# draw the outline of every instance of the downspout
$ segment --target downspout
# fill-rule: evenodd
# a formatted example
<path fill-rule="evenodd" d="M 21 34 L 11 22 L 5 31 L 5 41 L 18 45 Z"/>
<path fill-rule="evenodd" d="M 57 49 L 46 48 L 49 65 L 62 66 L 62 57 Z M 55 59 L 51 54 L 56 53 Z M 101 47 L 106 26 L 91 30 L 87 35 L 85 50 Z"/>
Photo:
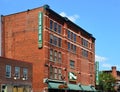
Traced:
<path fill-rule="evenodd" d="M 0 15 L 0 56 L 4 57 L 5 55 L 5 38 L 4 25 L 4 16 L 2 15 Z"/>

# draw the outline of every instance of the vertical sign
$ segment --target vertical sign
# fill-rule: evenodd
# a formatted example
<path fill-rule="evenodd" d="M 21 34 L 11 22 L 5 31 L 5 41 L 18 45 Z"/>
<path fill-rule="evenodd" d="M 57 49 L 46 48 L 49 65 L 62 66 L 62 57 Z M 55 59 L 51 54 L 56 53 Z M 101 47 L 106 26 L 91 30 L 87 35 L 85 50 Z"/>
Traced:
<path fill-rule="evenodd" d="M 39 12 L 38 19 L 38 48 L 42 48 L 43 43 L 42 39 L 42 35 L 43 31 L 42 33 L 43 29 L 43 13 L 41 12 Z"/>
<path fill-rule="evenodd" d="M 97 60 L 95 66 L 96 64 L 96 85 L 99 85 L 99 62 Z"/>
<path fill-rule="evenodd" d="M 0 57 L 1 55 L 2 50 L 1 52 L 2 49 L 2 16 L 0 14 Z"/>

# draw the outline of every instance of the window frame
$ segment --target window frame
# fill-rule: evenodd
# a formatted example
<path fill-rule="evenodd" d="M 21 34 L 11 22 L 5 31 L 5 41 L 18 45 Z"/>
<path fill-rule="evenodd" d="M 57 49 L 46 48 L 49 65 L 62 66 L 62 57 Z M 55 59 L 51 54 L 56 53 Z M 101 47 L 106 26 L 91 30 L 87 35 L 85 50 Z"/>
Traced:
<path fill-rule="evenodd" d="M 54 37 L 51 33 L 50 35 L 50 44 L 53 44 L 54 40 Z"/>
<path fill-rule="evenodd" d="M 55 49 L 54 52 L 54 62 L 57 62 L 58 54 L 57 56 L 58 53 Z"/>
<path fill-rule="evenodd" d="M 84 49 L 82 49 L 82 56 L 86 58 L 88 58 L 88 51 Z"/>
<path fill-rule="evenodd" d="M 83 38 L 82 38 L 82 46 L 86 47 L 87 49 L 88 47 L 89 42 L 85 39 Z"/>
<path fill-rule="evenodd" d="M 76 39 L 77 37 L 75 33 L 73 35 L 73 41 L 76 42 Z"/>
<path fill-rule="evenodd" d="M 60 52 L 58 52 L 58 63 L 61 63 L 62 61 L 62 53 Z"/>
<path fill-rule="evenodd" d="M 57 29 L 58 25 L 55 21 L 54 23 L 54 31 L 57 32 Z"/>
<path fill-rule="evenodd" d="M 58 24 L 58 33 L 61 34 L 62 28 L 62 26 Z"/>
<path fill-rule="evenodd" d="M 6 76 L 5 74 L 6 78 L 11 78 L 11 65 L 6 65 Z"/>
<path fill-rule="evenodd" d="M 50 65 L 49 70 L 49 78 L 52 79 L 54 78 L 53 74 L 54 74 L 53 70 L 55 69 L 51 66 L 53 65 Z"/>
<path fill-rule="evenodd" d="M 27 68 L 23 68 L 23 79 L 24 77 L 26 81 L 28 78 L 28 69 Z"/>
<path fill-rule="evenodd" d="M 67 35 L 68 39 L 71 39 L 71 34 L 70 30 L 67 30 Z"/>
<path fill-rule="evenodd" d="M 61 76 L 62 78 L 62 69 L 60 68 L 58 68 L 58 80 L 62 80 Z"/>
<path fill-rule="evenodd" d="M 70 60 L 70 68 L 73 68 L 74 70 L 75 66 L 75 61 L 74 60 Z"/>
<path fill-rule="evenodd" d="M 54 21 L 50 20 L 50 30 L 53 30 L 53 22 Z"/>
<path fill-rule="evenodd" d="M 62 42 L 61 38 L 58 38 L 58 47 L 61 47 L 62 46 Z"/>
<path fill-rule="evenodd" d="M 15 79 L 20 79 L 20 67 L 16 66 L 15 67 L 15 76 L 13 76 L 17 78 Z"/>
<path fill-rule="evenodd" d="M 49 52 L 49 57 L 50 55 L 49 60 L 52 61 L 53 61 L 53 49 L 50 49 Z"/>

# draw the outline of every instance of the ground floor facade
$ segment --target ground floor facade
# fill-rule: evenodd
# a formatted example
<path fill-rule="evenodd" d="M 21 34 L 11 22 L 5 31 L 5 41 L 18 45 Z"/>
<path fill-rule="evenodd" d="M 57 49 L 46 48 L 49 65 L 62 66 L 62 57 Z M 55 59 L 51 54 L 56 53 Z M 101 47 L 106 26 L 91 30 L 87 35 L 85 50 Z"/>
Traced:
<path fill-rule="evenodd" d="M 79 83 L 80 84 L 74 84 L 68 83 L 64 81 L 60 81 L 54 80 L 46 79 L 45 83 L 48 85 L 44 90 L 43 92 L 96 92 L 96 90 L 94 86 L 90 85 L 83 85 Z"/>
<path fill-rule="evenodd" d="M 1 92 L 31 92 L 32 88 L 32 86 L 31 85 L 27 85 L 13 84 L 1 84 Z"/>

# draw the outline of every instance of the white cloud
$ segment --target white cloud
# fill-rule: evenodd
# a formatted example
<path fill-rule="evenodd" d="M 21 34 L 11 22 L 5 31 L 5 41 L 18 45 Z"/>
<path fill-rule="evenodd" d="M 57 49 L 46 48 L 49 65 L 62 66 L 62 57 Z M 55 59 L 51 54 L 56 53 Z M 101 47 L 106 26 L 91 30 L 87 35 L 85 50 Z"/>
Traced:
<path fill-rule="evenodd" d="M 120 70 L 120 66 L 116 64 L 111 64 L 113 63 L 108 62 L 108 58 L 106 57 L 101 56 L 97 55 L 95 55 L 95 61 L 98 61 L 99 63 L 99 65 L 100 69 L 104 70 L 108 69 L 107 70 L 111 69 L 112 66 L 116 66 L 118 70 L 119 68 Z"/>
<path fill-rule="evenodd" d="M 103 62 L 102 67 L 106 68 L 110 68 L 109 69 L 113 66 L 116 66 L 117 69 L 120 69 L 120 66 L 119 65 L 115 65 L 104 63 Z"/>
<path fill-rule="evenodd" d="M 106 61 L 108 59 L 106 57 L 95 55 L 95 61 L 102 62 Z"/>
<path fill-rule="evenodd" d="M 65 12 L 61 12 L 60 14 L 61 16 L 66 17 L 72 21 L 75 22 L 78 18 L 79 20 L 79 15 L 75 14 L 71 16 L 68 16 Z"/>
<path fill-rule="evenodd" d="M 113 66 L 110 64 L 104 64 L 106 63 L 102 64 L 102 67 L 107 68 L 111 68 Z"/>

